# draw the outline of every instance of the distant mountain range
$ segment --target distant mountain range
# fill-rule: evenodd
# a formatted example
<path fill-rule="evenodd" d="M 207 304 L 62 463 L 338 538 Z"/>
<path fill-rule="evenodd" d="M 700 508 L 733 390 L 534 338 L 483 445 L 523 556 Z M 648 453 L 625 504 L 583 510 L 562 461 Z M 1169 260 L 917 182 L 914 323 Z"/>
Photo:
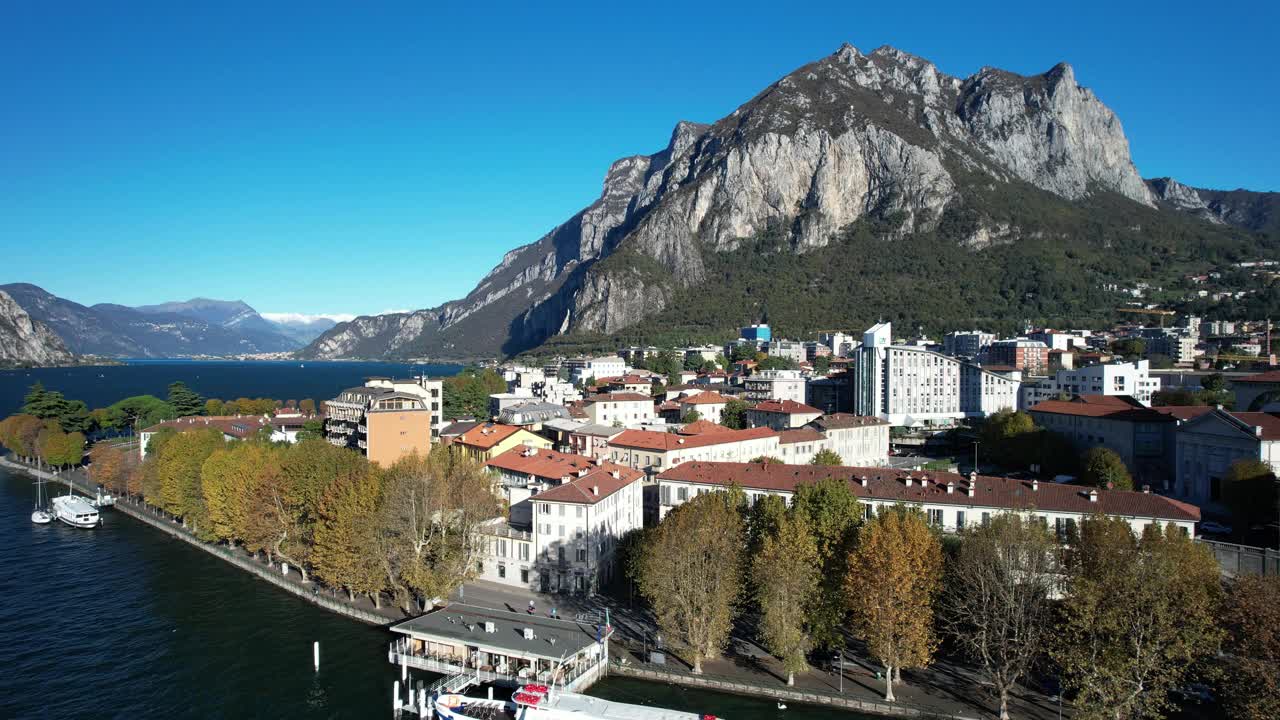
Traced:
<path fill-rule="evenodd" d="M 25 314 L 34 325 L 24 335 L 29 343 L 43 328 L 60 343 L 62 352 L 113 357 L 187 357 L 200 355 L 219 356 L 293 351 L 303 346 L 326 328 L 325 323 L 313 324 L 310 332 L 296 325 L 279 324 L 266 319 L 243 301 L 223 301 L 204 298 L 134 307 L 112 304 L 83 305 L 54 295 L 35 285 L 16 283 L 0 287 L 13 306 L 9 308 L 10 323 L 0 322 L 0 345 L 16 341 L 18 335 L 7 326 L 17 324 L 15 308 Z M 53 364 L 59 360 L 40 360 L 40 352 L 34 352 L 27 361 L 36 364 Z M 58 357 L 58 347 L 53 346 L 44 354 L 50 358 Z"/>
<path fill-rule="evenodd" d="M 966 78 L 949 76 L 925 59 L 888 46 L 866 53 L 846 44 L 833 54 L 794 70 L 712 125 L 679 121 L 662 151 L 619 159 L 606 171 L 601 197 L 538 240 L 508 252 L 465 298 L 414 312 L 359 317 L 334 327 L 298 354 L 311 358 L 457 358 L 515 354 L 536 348 L 568 352 L 623 343 L 669 343 L 729 338 L 734 327 L 767 317 L 777 330 L 796 337 L 824 328 L 860 329 L 879 319 L 936 332 L 975 325 L 1006 331 L 1026 320 L 1054 324 L 1107 322 L 1121 297 L 1103 287 L 1137 281 L 1167 284 L 1222 263 L 1275 256 L 1280 246 L 1280 194 L 1194 189 L 1167 179 L 1145 181 L 1134 165 L 1120 120 L 1064 63 L 1030 77 L 988 67 Z"/>

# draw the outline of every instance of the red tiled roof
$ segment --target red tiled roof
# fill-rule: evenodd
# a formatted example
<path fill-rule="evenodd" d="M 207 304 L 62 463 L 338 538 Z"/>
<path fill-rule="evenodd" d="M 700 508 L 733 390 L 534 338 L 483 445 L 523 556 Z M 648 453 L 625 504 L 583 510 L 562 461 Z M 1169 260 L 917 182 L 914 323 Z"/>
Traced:
<path fill-rule="evenodd" d="M 606 473 L 617 471 L 623 473 L 625 477 L 638 472 L 608 461 L 600 461 L 584 456 L 542 449 L 537 449 L 522 445 L 497 456 L 486 463 L 486 467 L 490 467 L 527 475 L 556 483 L 566 476 L 576 477 L 585 470 L 590 474 L 599 471 Z"/>
<path fill-rule="evenodd" d="M 653 398 L 639 393 L 631 392 L 616 392 L 612 393 L 604 393 L 591 396 L 585 401 L 589 403 L 602 402 L 646 401 L 652 402 Z"/>
<path fill-rule="evenodd" d="M 1185 421 L 1195 418 L 1213 411 L 1215 407 L 1209 406 L 1158 406 L 1150 408 L 1152 411 L 1172 416 L 1180 420 Z"/>
<path fill-rule="evenodd" d="M 494 423 L 488 423 L 470 429 L 458 436 L 454 442 L 481 449 L 490 449 L 502 441 L 518 432 L 522 431 L 521 427 Z"/>
<path fill-rule="evenodd" d="M 680 403 L 673 400 L 668 400 L 657 405 L 657 411 L 679 411 L 680 407 Z"/>
<path fill-rule="evenodd" d="M 627 430 L 610 440 L 611 446 L 660 451 L 665 451 L 691 447 L 697 447 L 763 438 L 776 435 L 775 430 L 765 427 L 742 430 L 732 430 L 688 436 L 671 433 L 642 430 Z"/>
<path fill-rule="evenodd" d="M 678 432 L 683 435 L 694 435 L 708 433 L 726 432 L 732 429 L 705 419 L 701 419 L 694 422 L 684 425 Z"/>
<path fill-rule="evenodd" d="M 808 427 L 779 431 L 779 443 L 786 444 L 811 441 L 817 441 L 825 439 L 824 435 L 816 430 Z"/>
<path fill-rule="evenodd" d="M 637 375 L 626 375 L 624 376 L 618 376 L 602 378 L 597 378 L 596 383 L 598 384 L 652 384 L 652 378 L 644 377 Z"/>
<path fill-rule="evenodd" d="M 1081 394 L 1072 399 L 1074 402 L 1117 407 L 1145 407 L 1133 397 L 1126 395 Z"/>
<path fill-rule="evenodd" d="M 708 391 L 693 395 L 679 398 L 678 402 L 682 404 L 690 404 L 694 405 L 701 404 L 723 404 L 727 403 L 729 399 L 714 391 Z"/>
<path fill-rule="evenodd" d="M 1234 412 L 1229 414 L 1236 419 L 1252 427 L 1260 427 L 1262 431 L 1261 439 L 1267 441 L 1280 440 L 1280 414 L 1263 412 Z"/>
<path fill-rule="evenodd" d="M 1236 378 L 1231 382 L 1235 383 L 1280 383 L 1280 370 L 1275 370 L 1238 378 Z"/>
<path fill-rule="evenodd" d="M 790 400 L 767 400 L 759 403 L 752 407 L 751 410 L 762 412 L 786 414 L 821 414 L 821 410 L 817 408 L 801 403 Z"/>
<path fill-rule="evenodd" d="M 583 504 L 595 504 L 644 477 L 644 472 L 614 465 L 612 470 L 600 467 L 585 474 L 531 497 L 536 501 L 561 502 Z"/>
<path fill-rule="evenodd" d="M 794 492 L 797 485 L 832 478 L 848 481 L 853 492 L 859 499 L 894 502 L 921 502 L 1018 510 L 1032 509 L 1084 513 L 1100 512 L 1113 515 L 1158 518 L 1164 520 L 1200 521 L 1200 508 L 1158 495 L 1134 491 L 1098 490 L 1096 502 L 1090 501 L 1088 487 L 1041 482 L 1034 491 L 1031 481 L 978 475 L 973 498 L 968 496 L 969 478 L 955 473 L 937 472 L 917 472 L 877 467 L 873 468 L 718 462 L 686 462 L 662 472 L 658 479 L 712 485 L 735 485 L 749 489 Z M 954 483 L 954 492 L 947 493 L 947 483 Z M 859 478 L 867 477 L 867 487 L 862 487 Z M 910 487 L 904 480 L 909 476 L 915 479 Z"/>
<path fill-rule="evenodd" d="M 184 432 L 210 428 L 220 430 L 223 434 L 242 439 L 248 437 L 262 428 L 271 426 L 271 422 L 262 416 L 252 415 L 242 416 L 189 416 L 166 421 L 156 424 L 143 430 L 143 432 L 153 433 L 165 428 L 171 428 L 180 432 Z"/>

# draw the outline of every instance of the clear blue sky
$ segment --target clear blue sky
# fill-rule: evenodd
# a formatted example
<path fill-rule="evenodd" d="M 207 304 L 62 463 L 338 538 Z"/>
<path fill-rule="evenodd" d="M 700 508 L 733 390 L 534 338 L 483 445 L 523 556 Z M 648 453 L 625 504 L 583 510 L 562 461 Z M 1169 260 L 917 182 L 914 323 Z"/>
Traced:
<path fill-rule="evenodd" d="M 999 3 L 875 3 L 722 3 L 456 3 L 270 3 L 64 2 L 3 3 L 0 27 L 0 283 L 27 280 L 78 302 L 140 304 L 200 296 L 244 300 L 263 312 L 362 313 L 430 306 L 464 295 L 507 249 L 532 241 L 594 199 L 608 164 L 618 157 L 659 150 L 676 120 L 714 121 L 782 75 L 849 42 L 866 51 L 887 43 L 933 60 L 944 72 L 963 77 L 988 64 L 1030 75 L 1063 60 L 1121 117 L 1143 176 L 1170 175 L 1199 186 L 1280 190 L 1275 33 L 1280 17 L 1274 3 Z"/>

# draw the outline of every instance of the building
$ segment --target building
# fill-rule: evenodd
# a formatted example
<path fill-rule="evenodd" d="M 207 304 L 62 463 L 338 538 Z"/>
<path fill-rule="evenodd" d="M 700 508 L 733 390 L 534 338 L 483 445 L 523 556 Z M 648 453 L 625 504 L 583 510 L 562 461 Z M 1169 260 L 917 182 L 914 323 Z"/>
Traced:
<path fill-rule="evenodd" d="M 777 495 L 790 504 L 800 484 L 812 484 L 829 477 L 848 482 L 868 517 L 898 504 L 919 509 L 938 528 L 949 532 L 986 523 L 1000 512 L 1013 512 L 1039 518 L 1065 540 L 1070 527 L 1097 513 L 1125 519 L 1138 535 L 1149 525 L 1172 523 L 1192 535 L 1201 515 L 1198 507 L 1148 492 L 1108 490 L 1008 478 L 875 468 L 802 466 L 752 463 L 690 462 L 666 470 L 658 476 L 661 515 L 700 493 L 722 490 L 732 485 L 741 488 L 753 504 L 760 496 Z"/>
<path fill-rule="evenodd" d="M 531 402 L 536 399 L 531 389 L 519 388 L 511 392 L 494 393 L 489 395 L 488 414 L 490 419 L 498 418 L 507 408 Z"/>
<path fill-rule="evenodd" d="M 995 334 L 976 330 L 956 331 L 946 334 L 943 339 L 943 353 L 955 357 L 963 357 L 973 359 L 978 358 L 983 352 L 995 339 Z"/>
<path fill-rule="evenodd" d="M 807 404 L 818 409 L 824 414 L 829 414 L 849 411 L 852 407 L 852 380 L 844 370 L 840 370 L 825 377 L 813 378 L 808 379 L 806 385 Z"/>
<path fill-rule="evenodd" d="M 551 403 L 534 401 L 527 402 L 506 407 L 497 417 L 498 422 L 508 425 L 513 425 L 525 427 L 536 432 L 547 422 L 552 420 L 569 418 L 569 411 L 565 406 Z"/>
<path fill-rule="evenodd" d="M 429 405 L 429 395 L 424 394 L 421 387 L 410 381 L 403 384 L 419 388 L 414 393 L 393 388 L 398 381 L 371 379 L 369 385 L 345 389 L 338 397 L 324 403 L 326 438 L 332 445 L 354 449 L 363 454 L 373 463 L 388 466 L 405 456 L 415 453 L 425 455 L 431 451 L 434 414 Z M 434 428 L 438 436 L 439 428 Z"/>
<path fill-rule="evenodd" d="M 1086 337 L 1081 334 L 1076 334 L 1049 329 L 1045 329 L 1027 334 L 1027 339 L 1044 343 L 1049 350 L 1068 351 L 1073 349 L 1086 347 Z"/>
<path fill-rule="evenodd" d="M 642 472 L 598 459 L 520 446 L 493 459 L 486 465 L 496 472 L 511 509 L 507 523 L 491 525 L 488 557 L 481 563 L 481 578 L 543 592 L 593 592 L 614 576 L 614 552 L 619 538 L 643 524 Z"/>
<path fill-rule="evenodd" d="M 651 377 L 634 374 L 615 377 L 597 378 L 597 384 L 606 386 L 610 392 L 624 392 L 641 394 L 651 396 L 653 387 L 653 381 Z M 696 376 L 696 372 L 691 375 Z"/>
<path fill-rule="evenodd" d="M 1270 466 L 1273 472 L 1280 474 L 1280 413 L 1252 412 L 1230 412 L 1214 409 L 1181 425 L 1176 432 L 1176 495 L 1196 504 L 1207 505 L 1219 504 L 1222 500 L 1222 480 L 1235 462 L 1242 460 L 1257 460 Z"/>
<path fill-rule="evenodd" d="M 839 455 L 843 463 L 850 466 L 875 467 L 886 465 L 890 448 L 889 423 L 876 417 L 837 413 L 823 416 L 812 421 L 808 426 L 822 433 L 825 438 L 825 447 Z"/>
<path fill-rule="evenodd" d="M 1235 399 L 1234 407 L 1243 411 L 1260 411 L 1272 409 L 1280 409 L 1280 369 L 1267 372 L 1236 378 L 1232 382 Z"/>
<path fill-rule="evenodd" d="M 709 460 L 746 461 L 762 456 L 777 456 L 779 452 L 779 438 L 776 432 L 767 428 L 754 428 L 745 430 L 729 430 L 695 434 L 660 432 L 641 430 L 628 430 L 610 439 L 610 458 L 613 462 L 653 474 L 688 460 Z"/>
<path fill-rule="evenodd" d="M 839 331 L 830 331 L 819 334 L 819 342 L 827 346 L 831 350 L 832 354 L 838 357 L 847 357 L 853 353 L 859 345 L 851 334 Z"/>
<path fill-rule="evenodd" d="M 590 378 L 613 377 L 625 375 L 627 370 L 626 363 L 620 356 L 608 356 L 576 358 L 566 360 L 563 364 L 568 371 L 570 381 L 576 384 L 580 384 L 585 380 Z"/>
<path fill-rule="evenodd" d="M 440 429 L 446 424 L 443 415 L 443 381 L 430 379 L 424 375 L 405 379 L 397 379 L 382 377 L 371 377 L 366 380 L 366 387 L 383 388 L 420 397 L 431 416 L 430 425 L 432 442 L 438 442 Z"/>
<path fill-rule="evenodd" d="M 1011 366 L 1028 374 L 1041 375 L 1048 371 L 1048 347 L 1042 342 L 1025 338 L 994 340 L 987 349 L 986 357 L 988 362 Z"/>
<path fill-rule="evenodd" d="M 1004 369 L 988 368 L 971 363 L 962 363 L 960 369 L 960 401 L 961 411 L 965 417 L 975 418 L 983 418 L 1005 409 L 1016 410 L 1018 406 L 1022 373 L 1012 368 Z"/>
<path fill-rule="evenodd" d="M 809 360 L 804 343 L 800 342 L 782 339 L 774 339 L 765 344 L 765 352 L 771 357 L 777 357 L 787 359 L 797 365 Z"/>
<path fill-rule="evenodd" d="M 193 416 L 179 418 L 158 423 L 140 431 L 139 436 L 139 453 L 141 459 L 145 459 L 149 443 L 154 435 L 163 430 L 169 429 L 178 432 L 189 432 L 211 428 L 221 431 L 226 441 L 249 439 L 261 433 L 274 433 L 275 431 L 270 418 L 263 416 L 240 416 Z"/>
<path fill-rule="evenodd" d="M 679 418 L 683 418 L 690 412 L 697 412 L 699 417 L 712 423 L 721 423 L 723 412 L 730 399 L 714 391 L 706 391 L 678 397 L 675 402 L 679 405 Z"/>
<path fill-rule="evenodd" d="M 617 425 L 622 426 L 654 419 L 655 415 L 654 401 L 651 395 L 631 392 L 615 392 L 589 396 L 584 402 L 584 409 L 591 423 L 602 425 Z"/>
<path fill-rule="evenodd" d="M 747 409 L 746 418 L 749 427 L 768 427 L 779 431 L 799 428 L 815 420 L 823 414 L 820 409 L 790 400 L 767 400 Z"/>
<path fill-rule="evenodd" d="M 755 324 L 741 328 L 739 338 L 754 343 L 758 346 L 764 343 L 769 343 L 772 339 L 772 334 L 770 326 L 766 324 Z"/>
<path fill-rule="evenodd" d="M 1023 383 L 1018 407 L 1025 409 L 1045 400 L 1074 395 L 1096 395 L 1131 396 L 1145 406 L 1150 406 L 1153 393 L 1160 389 L 1160 379 L 1149 376 L 1149 363 L 1146 359 L 1132 362 L 1116 362 L 1092 365 L 1070 370 L 1060 370 L 1052 376 L 1033 383 Z"/>
<path fill-rule="evenodd" d="M 467 457 L 480 462 L 486 462 L 518 446 L 526 446 L 537 449 L 550 449 L 553 442 L 522 427 L 492 423 L 483 423 L 463 432 L 454 439 L 450 446 L 456 447 Z"/>
<path fill-rule="evenodd" d="M 1146 344 L 1146 353 L 1148 357 L 1155 355 L 1163 355 L 1169 357 L 1177 365 L 1188 366 L 1193 364 L 1197 355 L 1198 337 L 1182 334 L 1172 329 L 1153 328 L 1144 330 L 1143 334 Z"/>
<path fill-rule="evenodd" d="M 768 400 L 788 400 L 799 403 L 804 403 L 806 399 L 806 380 L 799 370 L 763 370 L 747 377 L 744 382 L 745 391 L 744 398 L 749 402 L 762 402 Z"/>
<path fill-rule="evenodd" d="M 1124 462 L 1136 482 L 1161 489 L 1171 489 L 1174 472 L 1175 431 L 1180 423 L 1211 411 L 1210 407 L 1173 407 L 1147 408 L 1131 398 L 1122 396 L 1084 395 L 1068 400 L 1045 400 L 1030 408 L 1028 412 L 1037 425 L 1058 434 L 1069 441 L 1077 453 L 1082 454 L 1095 447 L 1103 447 L 1114 451 Z"/>

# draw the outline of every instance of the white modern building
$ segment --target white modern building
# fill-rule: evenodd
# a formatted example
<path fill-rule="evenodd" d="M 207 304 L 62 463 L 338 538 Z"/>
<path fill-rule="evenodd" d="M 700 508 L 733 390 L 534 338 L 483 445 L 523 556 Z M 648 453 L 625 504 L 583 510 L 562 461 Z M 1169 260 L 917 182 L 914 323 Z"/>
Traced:
<path fill-rule="evenodd" d="M 1054 375 L 1034 383 L 1023 383 L 1019 407 L 1027 409 L 1045 400 L 1056 398 L 1060 395 L 1126 395 L 1134 398 L 1145 406 L 1150 406 L 1153 393 L 1160 389 L 1160 379 L 1149 376 L 1149 363 L 1146 359 L 1132 362 L 1113 362 L 1057 371 Z"/>
<path fill-rule="evenodd" d="M 943 351 L 946 355 L 965 357 L 973 359 L 978 357 L 996 338 L 995 334 L 976 330 L 956 331 L 946 334 L 943 339 Z"/>
<path fill-rule="evenodd" d="M 819 417 L 808 425 L 823 434 L 826 440 L 824 446 L 838 454 L 845 465 L 865 467 L 876 467 L 886 465 L 890 448 L 889 424 L 880 418 L 837 413 Z"/>
<path fill-rule="evenodd" d="M 744 380 L 745 391 L 744 398 L 750 402 L 760 402 L 768 400 L 788 400 L 799 403 L 804 403 L 806 399 L 806 380 L 799 370 L 766 370 L 755 373 Z"/>
<path fill-rule="evenodd" d="M 831 349 L 832 354 L 838 357 L 848 357 L 856 350 L 859 344 L 852 334 L 838 331 L 832 331 L 819 334 L 819 341 Z"/>
<path fill-rule="evenodd" d="M 625 426 L 655 419 L 655 410 L 653 397 L 637 393 L 617 392 L 590 396 L 584 402 L 584 409 L 591 422 L 600 425 L 614 425 Z"/>
<path fill-rule="evenodd" d="M 575 358 L 566 360 L 563 365 L 569 370 L 571 383 L 579 384 L 584 380 L 590 378 L 613 377 L 625 375 L 627 370 L 626 361 L 618 355 L 597 357 Z"/>

